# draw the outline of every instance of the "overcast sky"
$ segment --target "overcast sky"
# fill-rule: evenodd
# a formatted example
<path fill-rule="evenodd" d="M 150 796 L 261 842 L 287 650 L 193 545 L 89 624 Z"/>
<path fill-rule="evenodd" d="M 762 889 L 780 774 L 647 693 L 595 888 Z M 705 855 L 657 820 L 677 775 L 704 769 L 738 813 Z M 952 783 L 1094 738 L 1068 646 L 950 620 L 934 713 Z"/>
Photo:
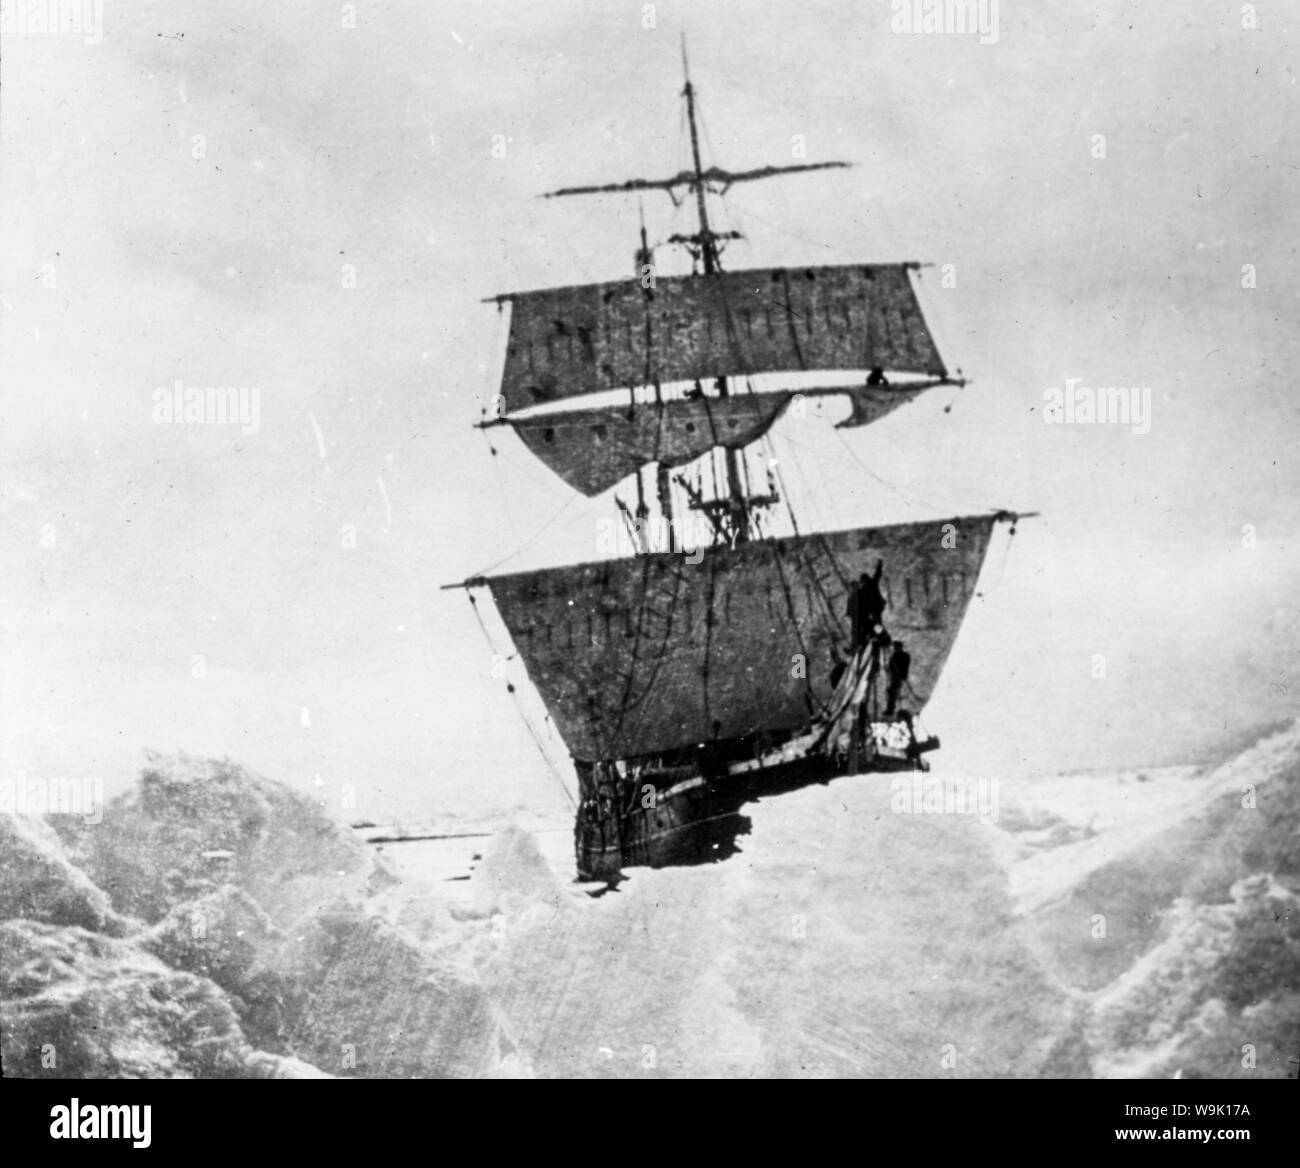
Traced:
<path fill-rule="evenodd" d="M 335 3 L 104 3 L 101 43 L 74 36 L 4 35 L 0 115 L 3 197 L 3 757 L 0 772 L 132 778 L 145 746 L 228 756 L 333 798 L 354 785 L 360 813 L 378 818 L 564 812 L 465 596 L 437 587 L 498 564 L 505 570 L 597 558 L 595 531 L 614 503 L 578 497 L 503 432 L 490 443 L 471 428 L 501 366 L 504 319 L 481 299 L 497 292 L 627 276 L 637 235 L 637 199 L 538 200 L 556 186 L 672 174 L 684 164 L 679 33 L 686 29 L 710 162 L 735 168 L 796 160 L 850 159 L 855 168 L 734 187 L 718 214 L 749 237 L 726 254 L 729 267 L 917 259 L 955 267 L 955 288 L 927 269 L 920 288 L 947 363 L 975 380 L 963 393 L 933 393 L 871 428 L 837 433 L 828 418 L 785 419 L 773 438 L 804 526 L 833 528 L 1015 507 L 1044 513 L 994 542 L 976 600 L 927 715 L 949 767 L 1063 769 L 1191 758 L 1245 727 L 1294 712 L 1300 472 L 1296 461 L 1297 183 L 1295 39 L 1283 4 L 1260 4 L 1257 29 L 1242 29 L 1241 5 L 1001 3 L 997 37 L 893 34 L 888 3 L 670 4 L 614 3 L 357 3 L 355 29 Z M 1151 429 L 1044 424 L 1044 391 L 1069 379 L 1151 389 Z M 260 389 L 260 427 L 155 424 L 153 392 L 175 383 Z M 643 199 L 652 241 L 690 225 L 663 194 Z M 534 700 L 516 662 L 508 667 L 526 702 Z M 509 652 L 484 596 L 487 631 Z"/>

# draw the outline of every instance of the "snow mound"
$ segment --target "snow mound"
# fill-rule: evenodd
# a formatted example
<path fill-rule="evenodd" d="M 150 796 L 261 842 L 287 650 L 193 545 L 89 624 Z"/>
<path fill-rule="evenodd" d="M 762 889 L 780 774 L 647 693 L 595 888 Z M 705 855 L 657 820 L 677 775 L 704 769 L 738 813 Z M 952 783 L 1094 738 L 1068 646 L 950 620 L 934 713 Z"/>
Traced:
<path fill-rule="evenodd" d="M 107 895 L 70 861 L 57 834 L 42 818 L 0 813 L 0 919 L 22 918 L 51 924 L 80 926 L 90 930 L 122 934 L 127 926 L 113 910 Z"/>
<path fill-rule="evenodd" d="M 541 853 L 534 834 L 512 825 L 496 833 L 489 842 L 482 861 L 472 875 L 473 907 L 478 914 L 487 915 L 497 912 L 514 913 L 529 905 L 538 903 L 559 904 L 567 897 L 559 881 Z"/>
<path fill-rule="evenodd" d="M 64 816 L 47 822 L 2 820 L 5 863 L 0 868 L 1 943 L 5 1074 L 38 1077 L 379 1077 L 489 1076 L 528 1073 L 468 962 L 454 963 L 386 919 L 396 879 L 347 828 L 331 819 L 313 800 L 228 762 L 152 756 L 137 789 L 111 803 L 99 824 Z"/>
<path fill-rule="evenodd" d="M 155 923 L 174 907 L 231 883 L 247 891 L 278 924 L 326 906 L 337 896 L 377 888 L 394 880 L 353 833 L 326 814 L 315 800 L 229 762 L 150 754 L 138 787 L 108 804 L 101 824 L 89 825 L 71 819 L 57 822 L 75 860 L 109 896 L 117 910 Z"/>
<path fill-rule="evenodd" d="M 232 1006 L 214 982 L 172 969 L 128 942 L 80 929 L 24 920 L 0 923 L 0 1056 L 6 1076 L 64 1078 L 236 1078 L 301 1077 L 301 1065 L 253 1049 L 244 1036 Z"/>
<path fill-rule="evenodd" d="M 1294 1077 L 1300 1027 L 1300 846 L 1300 728 L 1292 726 L 1263 738 L 1225 762 L 1205 769 L 1174 768 L 1135 775 L 1082 775 L 1031 783 L 1031 796 L 1073 825 L 1087 821 L 1086 837 L 1054 846 L 1050 839 L 1033 840 L 1013 822 L 1000 847 L 1017 905 L 1047 970 L 1072 994 L 1077 1011 L 1071 1040 L 1088 1074 L 1105 1077 Z"/>

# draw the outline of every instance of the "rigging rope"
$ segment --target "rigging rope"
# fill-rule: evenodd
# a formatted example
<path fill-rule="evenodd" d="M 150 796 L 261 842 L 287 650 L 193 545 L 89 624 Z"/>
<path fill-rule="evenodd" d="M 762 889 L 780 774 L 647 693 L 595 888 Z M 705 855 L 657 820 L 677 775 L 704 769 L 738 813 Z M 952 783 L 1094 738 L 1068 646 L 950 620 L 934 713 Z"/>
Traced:
<path fill-rule="evenodd" d="M 742 211 L 746 219 L 752 218 L 777 231 L 778 232 L 807 243 L 830 250 L 836 250 L 839 245 L 826 241 L 818 240 L 798 232 L 791 230 L 756 213 L 750 208 L 742 207 L 743 199 L 739 199 L 736 206 Z"/>
<path fill-rule="evenodd" d="M 543 761 L 548 773 L 556 782 L 572 810 L 576 812 L 577 806 L 573 796 L 559 775 L 559 771 L 542 741 L 520 699 L 515 686 L 508 682 L 507 688 L 513 699 L 524 725 L 542 757 Z M 491 636 L 479 610 L 477 601 L 471 592 L 467 592 L 471 607 L 490 650 L 505 660 L 513 659 L 497 652 Z"/>
<path fill-rule="evenodd" d="M 812 578 L 816 592 L 825 607 L 827 619 L 822 622 L 824 630 L 837 639 L 843 635 L 843 627 L 837 611 L 814 568 L 809 563 L 806 553 L 802 563 Z M 769 465 L 774 468 L 776 480 L 795 536 L 800 536 L 798 523 L 793 510 L 790 493 L 786 485 L 780 461 L 775 458 L 775 452 L 769 436 L 765 435 L 763 440 L 769 459 Z M 838 578 L 847 591 L 847 581 L 837 559 L 831 551 L 823 533 L 819 532 L 814 534 L 821 545 L 823 552 L 830 561 Z M 796 455 L 795 468 L 806 490 L 807 481 Z"/>
<path fill-rule="evenodd" d="M 946 514 L 955 514 L 961 511 L 960 505 L 956 506 L 939 505 L 916 496 L 908 496 L 870 469 L 858 456 L 847 442 L 837 426 L 834 433 L 856 464 L 870 477 L 906 504 L 914 507 L 918 505 Z"/>
<path fill-rule="evenodd" d="M 575 494 L 569 496 L 561 507 L 552 516 L 547 522 L 537 529 L 533 536 L 510 552 L 506 556 L 479 572 L 471 574 L 471 578 L 487 575 L 517 556 L 535 543 L 564 513 L 568 511 L 577 500 L 579 496 Z"/>
<path fill-rule="evenodd" d="M 809 670 L 811 666 L 810 656 L 803 638 L 803 631 L 796 612 L 792 594 L 786 578 L 779 543 L 773 542 L 770 546 L 773 556 L 773 561 L 776 567 L 799 648 L 804 663 L 803 678 L 805 682 L 805 694 L 810 713 L 815 705 L 821 707 L 821 713 L 825 713 L 825 705 L 817 698 L 812 686 Z"/>

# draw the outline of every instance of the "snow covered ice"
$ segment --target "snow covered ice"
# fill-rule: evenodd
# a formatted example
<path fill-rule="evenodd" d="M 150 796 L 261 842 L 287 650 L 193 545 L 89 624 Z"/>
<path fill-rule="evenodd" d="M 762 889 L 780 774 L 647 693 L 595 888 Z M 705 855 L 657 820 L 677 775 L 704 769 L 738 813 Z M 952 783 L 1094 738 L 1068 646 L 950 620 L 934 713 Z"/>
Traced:
<path fill-rule="evenodd" d="M 1300 883 L 1300 731 L 1292 725 L 1218 765 L 1025 778 L 1000 782 L 998 821 L 973 813 L 897 814 L 888 775 L 850 776 L 745 806 L 753 828 L 727 861 L 632 872 L 603 896 L 573 882 L 571 842 L 562 831 L 504 826 L 485 839 L 371 846 L 304 796 L 228 763 L 152 757 L 137 788 L 109 805 L 102 828 L 68 816 L 4 816 L 0 895 L 5 1074 L 28 1076 L 761 1076 L 1286 1076 L 1300 1020 L 1300 926 L 1295 909 Z M 1254 1068 L 1242 1068 L 1242 1043 L 1254 1046 Z"/>

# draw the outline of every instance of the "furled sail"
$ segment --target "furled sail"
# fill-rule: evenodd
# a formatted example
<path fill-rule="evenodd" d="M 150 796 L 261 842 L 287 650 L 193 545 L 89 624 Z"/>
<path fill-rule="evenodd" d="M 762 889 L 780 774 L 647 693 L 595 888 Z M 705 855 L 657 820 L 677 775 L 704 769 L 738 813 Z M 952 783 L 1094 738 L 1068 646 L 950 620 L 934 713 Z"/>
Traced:
<path fill-rule="evenodd" d="M 587 760 L 634 757 L 722 739 L 800 729 L 831 695 L 832 650 L 846 652 L 848 586 L 883 560 L 886 627 L 912 654 L 913 711 L 928 698 L 959 629 L 986 553 L 994 515 L 936 521 L 767 540 L 707 550 L 696 564 L 680 553 L 663 553 L 493 577 L 486 582 L 524 663 L 574 758 Z"/>
<path fill-rule="evenodd" d="M 849 416 L 837 424 L 838 429 L 857 427 L 872 423 L 901 406 L 911 401 L 926 389 L 932 387 L 929 382 L 914 387 L 900 386 L 857 386 L 842 391 L 849 397 L 852 408 Z"/>
<path fill-rule="evenodd" d="M 528 448 L 569 485 L 589 496 L 596 496 L 652 461 L 673 467 L 687 463 L 718 445 L 739 449 L 761 438 L 788 404 L 791 395 L 785 393 L 708 398 L 554 413 L 510 420 L 511 425 Z"/>
<path fill-rule="evenodd" d="M 799 397 L 846 395 L 852 403 L 852 413 L 837 426 L 843 428 L 867 425 L 910 401 L 934 383 L 914 386 L 849 386 L 721 397 L 705 397 L 626 406 L 614 406 L 519 416 L 506 419 L 527 447 L 570 486 L 593 498 L 653 461 L 668 466 L 682 466 L 717 446 L 741 449 L 763 437 L 787 406 Z"/>
<path fill-rule="evenodd" d="M 660 277 L 651 289 L 635 279 L 503 295 L 513 306 L 501 391 L 507 412 L 600 391 L 648 384 L 768 372 L 883 369 L 942 377 L 947 374 L 915 296 L 906 264 L 742 270 L 684 277 Z"/>

